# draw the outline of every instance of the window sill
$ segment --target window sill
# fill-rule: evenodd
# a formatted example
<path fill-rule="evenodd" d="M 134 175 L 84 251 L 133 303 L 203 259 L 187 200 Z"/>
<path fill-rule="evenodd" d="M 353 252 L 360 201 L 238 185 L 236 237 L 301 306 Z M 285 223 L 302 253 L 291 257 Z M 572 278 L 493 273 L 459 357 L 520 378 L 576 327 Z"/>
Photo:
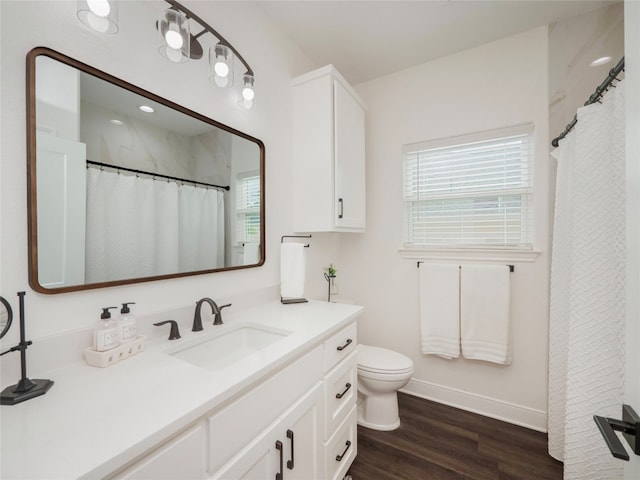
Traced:
<path fill-rule="evenodd" d="M 534 262 L 540 254 L 540 251 L 526 250 L 467 248 L 402 248 L 398 250 L 403 259 L 422 260 L 440 260 L 463 261 L 479 261 L 502 262 Z"/>

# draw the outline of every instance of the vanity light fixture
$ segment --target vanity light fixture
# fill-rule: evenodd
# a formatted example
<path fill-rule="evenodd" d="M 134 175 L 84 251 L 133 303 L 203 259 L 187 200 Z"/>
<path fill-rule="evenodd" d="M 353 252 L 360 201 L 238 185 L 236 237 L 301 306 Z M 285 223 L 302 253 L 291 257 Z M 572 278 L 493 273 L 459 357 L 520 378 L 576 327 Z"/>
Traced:
<path fill-rule="evenodd" d="M 239 52 L 220 34 L 198 16 L 175 0 L 163 0 L 170 6 L 163 11 L 156 22 L 158 48 L 159 54 L 173 63 L 181 63 L 193 59 L 202 59 L 204 51 L 200 38 L 208 33 L 214 38 L 215 42 L 209 49 L 210 81 L 223 89 L 234 85 L 234 68 L 235 58 L 246 68 L 243 77 L 243 85 L 239 104 L 248 110 L 255 106 L 255 80 L 253 70 Z M 116 0 L 78 0 L 77 16 L 80 20 L 94 30 L 105 33 L 114 33 L 118 32 Z M 201 29 L 195 34 L 191 33 L 192 27 Z"/>
<path fill-rule="evenodd" d="M 233 85 L 233 54 L 230 48 L 223 44 L 219 43 L 209 49 L 209 61 L 211 69 L 210 80 L 222 89 Z"/>
<path fill-rule="evenodd" d="M 181 33 L 182 43 L 177 38 L 172 51 L 160 47 L 160 52 L 169 60 L 182 62 L 191 59 L 201 59 L 204 51 L 200 38 L 207 33 L 215 38 L 216 43 L 209 48 L 208 57 L 210 72 L 209 80 L 221 88 L 233 87 L 234 79 L 234 63 L 236 58 L 243 65 L 246 70 L 243 76 L 244 81 L 240 104 L 249 109 L 254 106 L 254 75 L 253 71 L 247 62 L 237 50 L 220 34 L 198 16 L 175 0 L 164 0 L 171 6 L 165 13 L 165 19 L 169 12 L 175 12 L 177 18 L 178 14 L 186 20 L 180 24 L 188 26 L 191 21 L 194 31 L 197 25 L 201 30 L 197 34 L 189 33 L 185 38 Z M 161 19 L 158 23 L 159 37 L 165 46 L 169 45 L 163 21 L 169 21 Z M 180 42 L 180 52 L 176 51 Z M 175 55 L 176 61 L 169 54 Z"/>
<path fill-rule="evenodd" d="M 242 91 L 242 99 L 240 103 L 244 108 L 249 109 L 253 108 L 254 104 L 255 93 L 254 88 L 254 79 L 253 75 L 245 74 L 243 78 L 244 85 Z"/>
<path fill-rule="evenodd" d="M 186 16 L 180 11 L 173 9 L 164 10 L 157 22 L 158 42 L 158 51 L 162 56 L 171 61 L 177 63 L 186 62 L 190 57 L 190 51 L 191 39 L 189 22 Z"/>
<path fill-rule="evenodd" d="M 117 33 L 119 29 L 118 24 L 118 15 L 117 6 L 113 0 L 78 0 L 77 5 L 77 15 L 81 22 L 90 28 L 98 32 L 108 34 L 113 34 Z"/>

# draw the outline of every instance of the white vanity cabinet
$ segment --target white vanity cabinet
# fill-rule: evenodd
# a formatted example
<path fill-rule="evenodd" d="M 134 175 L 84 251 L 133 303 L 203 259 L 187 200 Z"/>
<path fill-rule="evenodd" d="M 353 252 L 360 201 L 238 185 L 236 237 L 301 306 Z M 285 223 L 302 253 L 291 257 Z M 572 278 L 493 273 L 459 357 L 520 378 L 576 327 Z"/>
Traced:
<path fill-rule="evenodd" d="M 254 409 L 249 408 L 241 416 L 232 405 L 233 412 L 222 412 L 215 417 L 220 418 L 229 414 L 228 420 L 246 431 L 240 437 L 250 439 L 246 446 L 212 476 L 212 480 L 232 479 L 257 480 L 276 478 L 283 480 L 342 479 L 357 454 L 356 415 L 357 385 L 357 329 L 354 321 L 326 340 L 315 350 L 288 368 L 304 372 L 303 376 L 285 387 L 289 395 L 297 395 L 297 399 L 290 408 L 268 427 L 255 437 L 251 437 L 249 433 L 253 418 L 249 412 L 257 412 L 264 419 L 265 412 L 269 411 L 269 398 L 265 392 L 253 391 L 238 401 L 242 403 L 255 395 Z M 221 442 L 217 447 L 214 441 L 211 446 L 214 457 L 225 450 L 229 444 Z M 296 392 L 309 381 L 315 379 L 316 383 L 302 396 Z M 313 367 L 304 359 L 313 356 Z M 213 460 L 213 468 L 219 463 Z M 235 444 L 235 436 L 230 443 Z M 216 437 L 212 430 L 212 438 Z M 230 435 L 224 437 L 229 440 Z"/>
<path fill-rule="evenodd" d="M 296 359 L 209 413 L 178 434 L 164 441 L 149 453 L 110 478 L 119 479 L 173 479 L 248 480 L 278 479 L 282 480 L 343 479 L 357 452 L 356 421 L 357 375 L 357 329 L 355 320 Z"/>
<path fill-rule="evenodd" d="M 293 80 L 293 177 L 293 215 L 294 230 L 298 232 L 363 232 L 365 228 L 365 112 L 364 105 L 353 89 L 331 64 Z"/>

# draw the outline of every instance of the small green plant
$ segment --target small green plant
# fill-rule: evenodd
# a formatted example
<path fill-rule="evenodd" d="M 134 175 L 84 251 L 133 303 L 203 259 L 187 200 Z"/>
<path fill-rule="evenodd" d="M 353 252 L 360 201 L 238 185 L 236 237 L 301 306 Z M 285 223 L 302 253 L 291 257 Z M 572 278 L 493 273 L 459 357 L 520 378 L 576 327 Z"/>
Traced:
<path fill-rule="evenodd" d="M 335 277 L 337 272 L 337 270 L 333 264 L 328 265 L 330 266 L 325 267 L 325 274 L 326 272 L 329 277 Z"/>

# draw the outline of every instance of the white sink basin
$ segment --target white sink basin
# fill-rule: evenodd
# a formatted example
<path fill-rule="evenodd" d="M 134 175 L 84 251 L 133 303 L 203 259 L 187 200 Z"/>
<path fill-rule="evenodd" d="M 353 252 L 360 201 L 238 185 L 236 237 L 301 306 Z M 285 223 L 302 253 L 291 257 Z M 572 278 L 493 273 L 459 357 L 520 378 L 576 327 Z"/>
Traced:
<path fill-rule="evenodd" d="M 292 332 L 249 325 L 244 325 L 211 338 L 196 342 L 172 352 L 167 352 L 172 356 L 208 370 L 219 370 L 244 359 L 256 353 L 289 335 Z"/>

